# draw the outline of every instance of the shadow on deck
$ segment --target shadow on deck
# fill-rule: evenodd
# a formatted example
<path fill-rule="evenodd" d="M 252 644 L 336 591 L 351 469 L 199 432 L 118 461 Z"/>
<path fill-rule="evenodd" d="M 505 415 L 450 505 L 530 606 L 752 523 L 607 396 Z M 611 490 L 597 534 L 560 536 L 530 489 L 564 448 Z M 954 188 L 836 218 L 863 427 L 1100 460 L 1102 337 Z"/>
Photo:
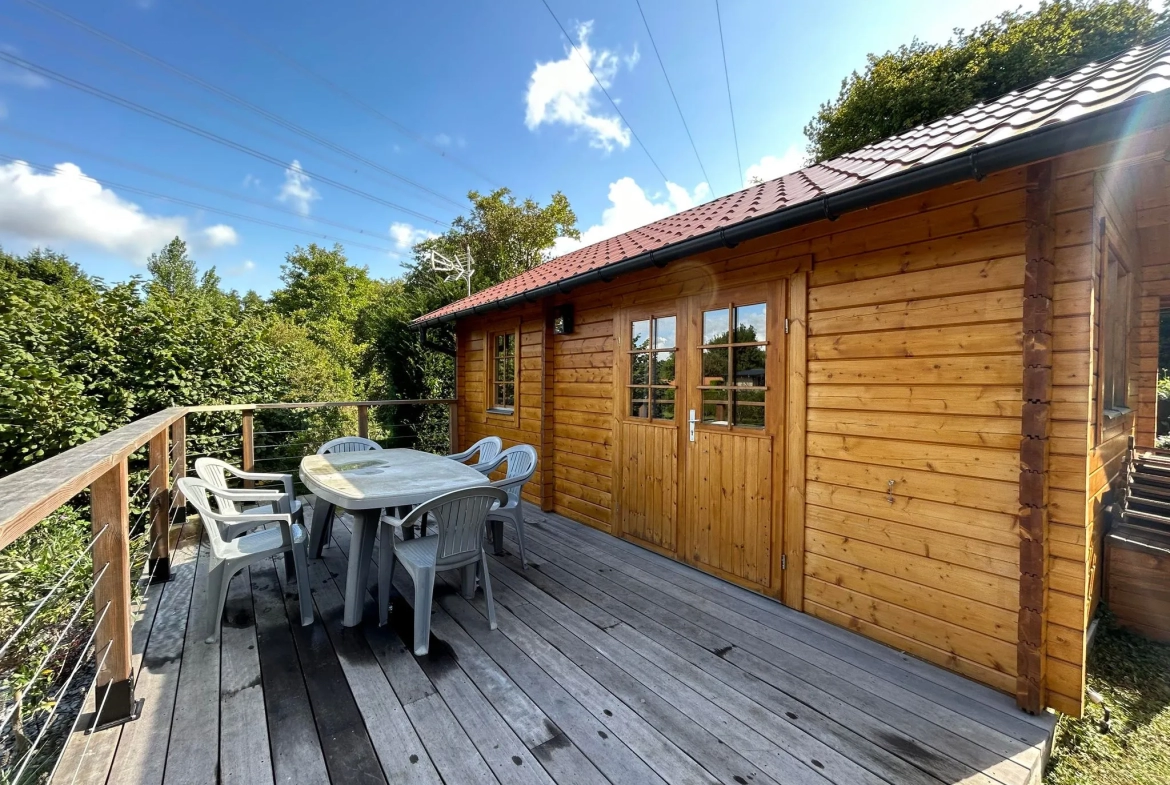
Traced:
<path fill-rule="evenodd" d="M 266 562 L 235 578 L 219 645 L 206 645 L 190 619 L 203 618 L 206 553 L 195 518 L 180 532 L 172 582 L 154 587 L 135 631 L 137 693 L 145 699 L 144 715 L 135 722 L 89 736 L 73 734 L 56 780 L 83 783 L 552 783 L 849 783 L 1037 783 L 1055 719 L 1027 717 L 1003 694 L 561 517 L 529 510 L 527 571 L 511 553 L 491 562 L 500 629 L 489 632 L 481 593 L 468 603 L 450 582 L 438 584 L 429 656 L 410 654 L 412 590 L 400 569 L 393 624 L 378 629 L 371 594 L 362 628 L 340 627 L 349 525 L 336 525 L 332 544 L 310 568 L 318 622 L 308 629 L 296 625 L 297 602 L 280 563 Z"/>

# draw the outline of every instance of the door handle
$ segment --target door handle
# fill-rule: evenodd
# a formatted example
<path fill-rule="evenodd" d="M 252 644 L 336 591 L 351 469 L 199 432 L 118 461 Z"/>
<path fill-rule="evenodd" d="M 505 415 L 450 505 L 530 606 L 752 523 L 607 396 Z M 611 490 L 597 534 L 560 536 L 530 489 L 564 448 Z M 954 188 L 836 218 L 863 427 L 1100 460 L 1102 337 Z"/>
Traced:
<path fill-rule="evenodd" d="M 689 430 L 689 441 L 694 442 L 695 440 L 695 426 L 698 421 L 695 410 L 691 409 L 689 412 L 688 424 Z"/>

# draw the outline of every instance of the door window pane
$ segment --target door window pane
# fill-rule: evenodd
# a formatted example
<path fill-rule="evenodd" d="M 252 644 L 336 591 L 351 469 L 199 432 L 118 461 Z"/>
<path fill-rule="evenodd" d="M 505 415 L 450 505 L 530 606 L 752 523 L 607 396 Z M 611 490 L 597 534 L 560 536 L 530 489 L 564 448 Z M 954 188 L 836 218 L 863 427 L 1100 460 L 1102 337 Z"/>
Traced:
<path fill-rule="evenodd" d="M 737 390 L 734 394 L 735 398 L 734 415 L 734 424 L 741 427 L 756 428 L 764 428 L 765 422 L 764 391 L 743 391 Z"/>
<path fill-rule="evenodd" d="M 667 385 L 672 384 L 675 380 L 675 352 L 657 352 L 654 356 L 654 370 L 652 383 L 655 385 Z"/>
<path fill-rule="evenodd" d="M 650 320 L 640 320 L 632 323 L 631 332 L 631 349 L 638 350 L 650 349 Z"/>
<path fill-rule="evenodd" d="M 634 385 L 645 385 L 649 383 L 649 377 L 650 355 L 647 353 L 637 353 L 631 355 L 631 368 L 630 383 Z"/>
<path fill-rule="evenodd" d="M 702 402 L 701 421 L 705 423 L 720 424 L 727 424 L 729 417 L 729 409 L 728 394 L 726 390 L 702 390 Z"/>
<path fill-rule="evenodd" d="M 755 342 L 762 342 L 766 340 L 766 303 L 746 306 L 735 307 L 735 333 L 734 342 L 738 343 Z"/>
<path fill-rule="evenodd" d="M 676 318 L 672 316 L 670 317 L 662 317 L 654 319 L 654 348 L 661 349 L 667 349 L 676 347 Z"/>
<path fill-rule="evenodd" d="M 634 417 L 643 418 L 649 417 L 649 390 L 645 388 L 634 387 L 630 389 L 630 416 Z"/>
<path fill-rule="evenodd" d="M 729 350 L 726 348 L 702 349 L 702 386 L 723 386 L 727 384 Z"/>
<path fill-rule="evenodd" d="M 729 326 L 729 309 L 718 309 L 720 310 L 707 311 L 703 313 L 703 345 L 728 344 Z"/>
<path fill-rule="evenodd" d="M 735 370 L 734 387 L 761 387 L 765 385 L 766 369 L 766 346 L 748 346 L 746 347 L 737 347 L 732 350 L 735 363 Z"/>

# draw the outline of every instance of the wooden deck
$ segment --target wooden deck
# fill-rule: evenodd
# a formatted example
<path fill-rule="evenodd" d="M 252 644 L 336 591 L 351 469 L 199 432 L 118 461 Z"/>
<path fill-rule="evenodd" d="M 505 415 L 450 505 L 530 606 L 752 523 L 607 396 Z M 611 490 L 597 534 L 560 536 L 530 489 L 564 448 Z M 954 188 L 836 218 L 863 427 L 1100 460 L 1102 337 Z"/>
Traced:
<path fill-rule="evenodd" d="M 296 601 L 277 564 L 266 563 L 234 581 L 220 645 L 206 645 L 187 621 L 203 611 L 206 553 L 195 518 L 180 532 L 172 581 L 153 590 L 135 629 L 137 693 L 146 700 L 143 717 L 122 727 L 71 738 L 54 781 L 86 783 L 590 783 L 847 784 L 1023 783 L 1037 781 L 1054 719 L 1027 717 L 1005 695 L 586 527 L 529 509 L 527 572 L 510 553 L 492 562 L 500 629 L 489 632 L 481 594 L 467 603 L 449 582 L 438 587 L 429 656 L 418 658 L 409 653 L 412 618 L 408 601 L 396 596 L 392 625 L 342 629 L 340 622 L 349 528 L 336 525 L 333 546 L 310 568 L 318 622 L 308 629 L 295 625 Z M 376 618 L 371 595 L 365 617 Z M 403 575 L 402 596 L 413 596 Z"/>

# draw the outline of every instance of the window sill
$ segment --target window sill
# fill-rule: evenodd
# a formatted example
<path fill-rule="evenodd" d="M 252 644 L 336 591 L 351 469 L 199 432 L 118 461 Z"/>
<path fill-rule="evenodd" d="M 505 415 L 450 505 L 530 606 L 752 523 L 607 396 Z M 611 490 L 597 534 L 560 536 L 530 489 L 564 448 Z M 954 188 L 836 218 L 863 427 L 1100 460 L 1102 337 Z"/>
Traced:
<path fill-rule="evenodd" d="M 1103 410 L 1103 417 L 1106 422 L 1111 422 L 1132 413 L 1133 410 L 1127 407 L 1122 407 L 1120 408 Z"/>
<path fill-rule="evenodd" d="M 493 415 L 509 417 L 513 417 L 515 412 L 514 408 L 500 408 L 495 407 L 487 409 L 487 413 Z"/>

